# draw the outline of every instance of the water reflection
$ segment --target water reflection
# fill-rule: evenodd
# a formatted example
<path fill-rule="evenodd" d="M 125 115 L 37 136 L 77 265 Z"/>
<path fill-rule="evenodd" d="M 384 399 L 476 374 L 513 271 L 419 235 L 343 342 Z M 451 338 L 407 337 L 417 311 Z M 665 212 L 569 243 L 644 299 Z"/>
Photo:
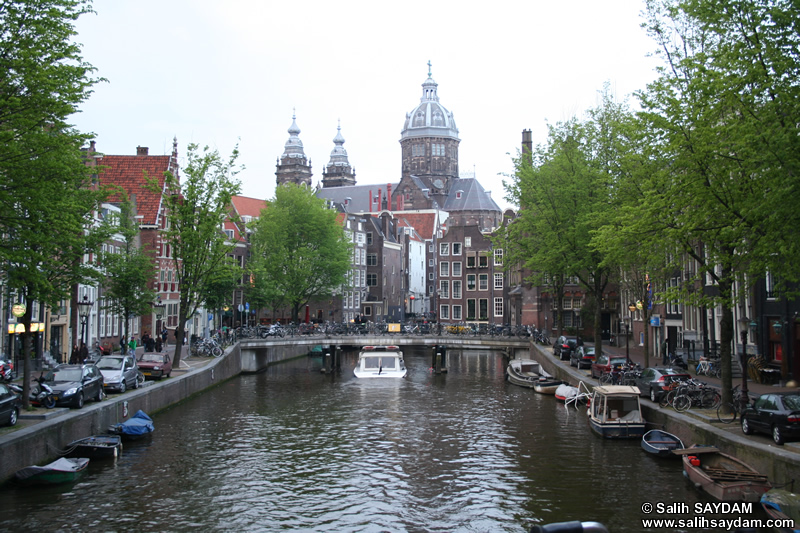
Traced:
<path fill-rule="evenodd" d="M 239 377 L 154 417 L 156 431 L 150 441 L 126 448 L 117 463 L 92 463 L 85 478 L 71 486 L 32 491 L 8 487 L 0 492 L 0 506 L 15 510 L 0 517 L 0 529 L 58 531 L 98 529 L 152 531 L 220 530 L 225 531 L 526 531 L 534 521 L 599 520 L 615 531 L 642 531 L 639 508 L 644 501 L 697 501 L 698 495 L 683 480 L 679 463 L 659 462 L 641 452 L 638 442 L 609 442 L 593 436 L 587 427 L 585 409 L 566 408 L 551 398 L 505 383 L 501 356 L 487 351 L 451 351 L 445 376 L 430 373 L 430 351 L 405 352 L 409 375 L 403 380 L 360 380 L 351 375 L 356 353 L 345 353 L 341 375 L 320 374 L 321 359 L 306 358 L 274 367 L 262 374 Z"/>

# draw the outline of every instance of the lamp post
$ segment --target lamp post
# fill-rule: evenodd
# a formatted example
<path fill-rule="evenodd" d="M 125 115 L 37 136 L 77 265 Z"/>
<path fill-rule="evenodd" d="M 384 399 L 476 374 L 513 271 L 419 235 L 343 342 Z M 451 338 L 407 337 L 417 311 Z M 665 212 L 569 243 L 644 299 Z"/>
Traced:
<path fill-rule="evenodd" d="M 161 327 L 160 321 L 162 318 L 164 310 L 166 306 L 162 301 L 159 294 L 156 301 L 153 305 L 153 309 L 155 313 L 156 321 L 156 326 L 153 332 L 154 335 L 160 335 Z"/>
<path fill-rule="evenodd" d="M 742 378 L 741 397 L 740 401 L 741 405 L 740 412 L 743 412 L 749 402 L 747 379 L 747 365 L 746 348 L 749 324 L 749 319 L 743 315 L 738 319 L 742 344 L 741 360 L 742 374 Z"/>
<path fill-rule="evenodd" d="M 626 333 L 626 356 L 628 364 L 630 364 L 629 349 L 629 336 L 632 331 L 632 326 L 633 314 L 637 309 L 635 303 L 628 306 L 630 313 L 628 318 L 629 322 Z"/>
<path fill-rule="evenodd" d="M 86 343 L 86 330 L 88 321 L 88 317 L 94 302 L 88 299 L 88 295 L 84 294 L 83 299 L 77 303 L 81 326 L 81 342 L 83 347 Z"/>

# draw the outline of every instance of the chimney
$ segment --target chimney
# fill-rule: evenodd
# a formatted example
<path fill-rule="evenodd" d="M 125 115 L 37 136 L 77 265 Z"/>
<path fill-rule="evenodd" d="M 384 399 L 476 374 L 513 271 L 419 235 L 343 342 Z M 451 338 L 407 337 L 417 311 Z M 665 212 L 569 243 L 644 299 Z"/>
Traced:
<path fill-rule="evenodd" d="M 149 151 L 148 147 L 145 147 L 137 146 L 137 156 L 148 156 L 148 151 Z"/>
<path fill-rule="evenodd" d="M 372 213 L 373 199 L 372 190 L 369 190 L 369 203 L 368 212 Z"/>
<path fill-rule="evenodd" d="M 392 187 L 391 183 L 387 183 L 387 207 L 391 212 L 392 208 Z"/>
<path fill-rule="evenodd" d="M 532 134 L 530 129 L 525 129 L 522 133 L 522 155 L 525 161 L 529 164 L 532 162 Z"/>

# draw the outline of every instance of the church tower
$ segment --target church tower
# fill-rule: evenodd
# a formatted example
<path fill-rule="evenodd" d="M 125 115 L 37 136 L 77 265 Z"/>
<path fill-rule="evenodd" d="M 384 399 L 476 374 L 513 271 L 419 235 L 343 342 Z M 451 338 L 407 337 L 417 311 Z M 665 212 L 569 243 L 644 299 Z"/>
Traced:
<path fill-rule="evenodd" d="M 448 195 L 454 181 L 459 178 L 458 167 L 458 148 L 460 141 L 452 113 L 439 103 L 437 91 L 438 85 L 431 77 L 431 64 L 429 60 L 428 65 L 428 77 L 422 85 L 423 90 L 419 105 L 407 114 L 400 141 L 402 153 L 402 179 L 406 180 L 413 176 L 420 179 L 429 190 L 430 197 L 438 200 L 440 205 L 444 204 L 443 199 Z"/>
<path fill-rule="evenodd" d="M 333 140 L 335 146 L 331 153 L 330 160 L 323 172 L 322 187 L 326 188 L 348 186 L 356 185 L 355 173 L 355 169 L 351 167 L 348 158 L 347 152 L 343 147 L 345 140 L 340 132 L 341 128 L 339 123 L 337 127 L 337 134 Z"/>
<path fill-rule="evenodd" d="M 288 183 L 293 183 L 299 185 L 303 184 L 310 187 L 312 175 L 311 162 L 307 159 L 303 149 L 303 145 L 299 137 L 300 130 L 295 121 L 295 115 L 293 112 L 293 121 L 288 131 L 290 136 L 286 143 L 284 152 L 277 163 L 277 168 L 276 173 L 278 186 Z"/>

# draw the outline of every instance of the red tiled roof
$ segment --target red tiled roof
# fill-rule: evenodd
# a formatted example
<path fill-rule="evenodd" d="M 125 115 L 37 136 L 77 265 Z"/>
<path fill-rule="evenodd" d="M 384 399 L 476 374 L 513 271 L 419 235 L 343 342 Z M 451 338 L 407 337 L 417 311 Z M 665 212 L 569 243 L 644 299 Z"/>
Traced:
<path fill-rule="evenodd" d="M 266 206 L 266 200 L 259 199 L 242 196 L 232 196 L 232 202 L 233 206 L 239 216 L 244 216 L 259 217 L 262 211 Z"/>
<path fill-rule="evenodd" d="M 429 213 L 421 213 L 403 212 L 401 213 L 397 213 L 396 216 L 406 222 L 408 226 L 413 227 L 418 234 L 425 240 L 432 240 L 435 228 L 436 214 L 431 212 Z"/>
<path fill-rule="evenodd" d="M 164 181 L 164 174 L 169 168 L 171 155 L 158 156 L 142 155 L 105 155 L 97 159 L 97 164 L 101 169 L 98 173 L 101 185 L 117 185 L 126 191 L 131 201 L 135 201 L 136 215 L 141 215 L 140 224 L 151 225 L 157 224 Z M 146 177 L 156 180 L 159 186 L 159 192 L 154 192 L 148 188 Z M 121 201 L 117 193 L 110 198 L 111 203 Z"/>

